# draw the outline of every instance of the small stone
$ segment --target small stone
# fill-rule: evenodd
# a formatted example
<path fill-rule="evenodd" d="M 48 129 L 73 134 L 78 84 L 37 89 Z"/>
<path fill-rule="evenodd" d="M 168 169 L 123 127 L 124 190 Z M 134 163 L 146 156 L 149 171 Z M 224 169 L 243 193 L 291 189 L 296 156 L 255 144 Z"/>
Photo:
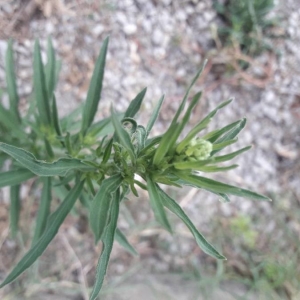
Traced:
<path fill-rule="evenodd" d="M 142 26 L 144 30 L 148 33 L 150 33 L 152 30 L 152 24 L 150 20 L 146 19 L 144 20 L 143 21 Z"/>
<path fill-rule="evenodd" d="M 205 11 L 203 15 L 204 18 L 206 22 L 210 22 L 215 16 L 215 13 L 212 11 Z"/>
<path fill-rule="evenodd" d="M 123 29 L 125 33 L 125 34 L 130 35 L 131 35 L 135 33 L 136 33 L 137 29 L 137 28 L 136 24 L 126 24 Z"/>
<path fill-rule="evenodd" d="M 155 48 L 153 52 L 155 58 L 159 60 L 164 59 L 166 55 L 166 50 L 163 48 Z"/>
<path fill-rule="evenodd" d="M 164 38 L 164 34 L 163 33 L 160 29 L 156 28 L 153 33 L 152 37 L 152 41 L 155 45 L 159 45 L 163 43 Z"/>
<path fill-rule="evenodd" d="M 186 13 L 183 11 L 179 11 L 175 14 L 175 18 L 180 21 L 185 21 L 187 17 Z"/>
<path fill-rule="evenodd" d="M 48 34 L 52 34 L 53 33 L 55 28 L 54 27 L 53 23 L 51 22 L 46 22 L 45 26 L 45 30 Z"/>
<path fill-rule="evenodd" d="M 172 0 L 162 0 L 160 1 L 164 4 L 163 5 L 167 6 L 171 4 Z"/>
<path fill-rule="evenodd" d="M 104 31 L 105 29 L 103 25 L 101 24 L 99 24 L 95 26 L 92 31 L 94 36 L 97 37 L 101 35 Z"/>

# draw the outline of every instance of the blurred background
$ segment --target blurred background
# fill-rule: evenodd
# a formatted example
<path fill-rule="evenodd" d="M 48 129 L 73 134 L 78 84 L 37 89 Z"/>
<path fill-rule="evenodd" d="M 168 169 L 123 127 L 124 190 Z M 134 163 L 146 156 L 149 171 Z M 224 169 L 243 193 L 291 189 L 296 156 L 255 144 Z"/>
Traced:
<path fill-rule="evenodd" d="M 58 56 L 62 63 L 56 95 L 60 115 L 64 115 L 80 105 L 85 99 L 94 64 L 104 38 L 109 35 L 110 39 L 102 97 L 96 117 L 108 116 L 111 102 L 117 110 L 124 111 L 132 98 L 146 86 L 148 89 L 138 122 L 144 126 L 153 108 L 162 94 L 167 95 L 159 119 L 154 128 L 156 134 L 163 133 L 173 116 L 189 83 L 204 59 L 209 59 L 204 72 L 194 91 L 203 90 L 203 97 L 190 121 L 191 127 L 222 101 L 234 97 L 234 102 L 223 110 L 210 125 L 211 130 L 246 116 L 248 122 L 236 147 L 252 144 L 254 148 L 235 160 L 239 168 L 216 176 L 219 180 L 249 188 L 273 198 L 273 203 L 262 203 L 236 198 L 230 203 L 223 203 L 206 192 L 192 189 L 170 190 L 170 194 L 178 201 L 200 230 L 229 259 L 224 262 L 214 260 L 200 250 L 185 226 L 170 215 L 176 233 L 173 237 L 158 226 L 150 212 L 147 196 L 140 191 L 141 198 L 131 197 L 122 208 L 119 224 L 139 253 L 139 257 L 133 257 L 115 243 L 105 285 L 99 299 L 111 300 L 162 299 L 196 300 L 209 299 L 300 299 L 300 30 L 300 4 L 298 0 L 109 0 L 22 0 L 6 1 L 0 0 L 0 90 L 4 91 L 1 101 L 6 103 L 4 59 L 8 39 L 13 38 L 21 108 L 26 111 L 32 90 L 32 58 L 34 39 L 39 38 L 45 59 L 47 38 L 51 36 Z M 26 272 L 14 283 L 0 291 L 1 299 L 81 299 L 86 300 L 94 279 L 96 265 L 102 246 L 94 246 L 92 234 L 88 228 L 86 212 L 78 209 L 66 220 L 59 233 L 35 266 Z M 31 237 L 39 192 L 31 193 L 31 183 L 22 187 L 21 232 L 16 240 L 10 238 L 8 228 L 8 190 L 2 189 L 0 196 L 0 280 L 24 253 Z"/>

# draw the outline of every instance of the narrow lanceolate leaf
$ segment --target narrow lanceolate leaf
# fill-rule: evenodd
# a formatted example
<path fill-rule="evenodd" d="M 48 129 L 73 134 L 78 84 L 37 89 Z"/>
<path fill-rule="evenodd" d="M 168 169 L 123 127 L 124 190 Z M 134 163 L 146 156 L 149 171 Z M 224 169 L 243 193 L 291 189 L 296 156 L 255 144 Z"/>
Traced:
<path fill-rule="evenodd" d="M 0 287 L 1 288 L 15 279 L 35 262 L 38 258 L 44 251 L 55 236 L 64 220 L 74 205 L 82 190 L 84 182 L 80 182 L 70 191 L 68 195 L 54 213 L 52 214 L 51 219 L 44 232 L 40 238 L 30 249 L 9 274 L 1 284 Z"/>
<path fill-rule="evenodd" d="M 231 195 L 235 195 L 241 197 L 257 200 L 262 201 L 271 201 L 271 199 L 265 196 L 246 189 L 244 189 L 234 186 L 226 184 L 207 178 L 200 176 L 192 175 L 188 175 L 181 173 L 178 172 L 177 175 L 182 179 L 194 186 L 203 189 L 210 191 L 214 193 L 222 193 Z"/>
<path fill-rule="evenodd" d="M 223 102 L 218 106 L 203 119 L 192 129 L 190 131 L 187 135 L 179 144 L 177 148 L 177 152 L 180 153 L 183 151 L 183 150 L 194 137 L 201 131 L 207 127 L 211 120 L 220 109 L 229 104 L 232 100 L 231 98 L 230 100 Z"/>
<path fill-rule="evenodd" d="M 230 170 L 238 167 L 238 165 L 236 164 L 233 165 L 221 167 L 217 166 L 204 166 L 200 167 L 197 169 L 198 171 L 210 173 L 211 172 L 221 172 Z"/>
<path fill-rule="evenodd" d="M 232 159 L 244 152 L 249 150 L 253 146 L 249 146 L 245 147 L 234 152 L 221 156 L 217 156 L 212 158 L 214 163 L 224 162 Z"/>
<path fill-rule="evenodd" d="M 145 143 L 145 148 L 141 150 L 141 153 L 140 151 L 139 156 L 141 156 L 147 153 L 147 151 L 154 147 L 155 145 L 159 144 L 160 140 L 161 142 L 162 136 L 158 136 L 151 139 L 148 139 Z"/>
<path fill-rule="evenodd" d="M 0 171 L 2 168 L 4 163 L 7 159 L 7 157 L 5 153 L 0 153 Z M 0 173 L 1 175 L 1 171 Z"/>
<path fill-rule="evenodd" d="M 132 255 L 135 256 L 139 255 L 138 254 L 136 250 L 134 248 L 128 241 L 125 235 L 117 228 L 115 234 L 115 240 L 128 252 Z"/>
<path fill-rule="evenodd" d="M 45 177 L 47 178 L 43 178 L 43 188 L 38 211 L 36 221 L 35 230 L 32 242 L 33 246 L 41 236 L 45 230 L 48 218 L 50 215 L 51 193 L 51 178 L 49 177 Z"/>
<path fill-rule="evenodd" d="M 118 189 L 114 195 L 109 212 L 109 218 L 108 223 L 105 229 L 104 235 L 102 240 L 103 242 L 103 246 L 101 254 L 98 262 L 95 283 L 92 292 L 90 296 L 90 300 L 95 300 L 97 297 L 101 289 L 103 283 L 107 268 L 114 240 L 119 212 L 120 193 Z"/>
<path fill-rule="evenodd" d="M 237 121 L 236 121 L 223 127 L 223 128 L 212 131 L 203 136 L 202 139 L 204 139 L 209 141 L 212 143 L 213 143 L 219 138 L 226 133 L 240 124 L 243 120 L 239 120 Z"/>
<path fill-rule="evenodd" d="M 26 169 L 20 169 L 18 170 L 14 170 L 0 173 L 0 188 L 7 186 L 11 186 L 19 184 L 27 180 L 36 176 L 36 175 Z"/>
<path fill-rule="evenodd" d="M 56 81 L 56 65 L 55 52 L 53 47 L 51 38 L 49 36 L 47 46 L 47 63 L 45 67 L 45 77 L 46 81 L 47 91 L 48 100 L 51 102 L 53 95 L 55 87 Z"/>
<path fill-rule="evenodd" d="M 144 88 L 131 102 L 125 113 L 124 118 L 128 117 L 133 118 L 136 114 L 140 108 L 142 102 L 146 93 L 147 89 L 148 88 Z"/>
<path fill-rule="evenodd" d="M 186 125 L 190 119 L 192 111 L 199 101 L 201 97 L 202 93 L 203 92 L 198 92 L 192 99 L 190 105 L 188 106 L 187 110 L 182 119 L 181 124 L 181 128 L 183 129 Z"/>
<path fill-rule="evenodd" d="M 60 136 L 62 135 L 59 119 L 57 108 L 56 98 L 54 94 L 53 93 L 52 104 L 52 119 L 53 125 L 57 135 Z"/>
<path fill-rule="evenodd" d="M 79 160 L 75 159 L 63 158 L 51 163 L 44 162 L 36 159 L 33 154 L 22 149 L 4 143 L 0 143 L 0 150 L 6 153 L 15 159 L 26 168 L 30 170 L 33 173 L 40 176 L 50 176 L 63 175 L 67 173 L 68 171 L 76 169 L 78 170 L 85 171 L 93 170 L 94 168 L 85 164 Z"/>
<path fill-rule="evenodd" d="M 131 141 L 129 134 L 124 129 L 121 124 L 112 108 L 111 109 L 111 115 L 112 121 L 115 131 L 115 133 L 119 140 L 120 144 L 124 146 L 127 150 L 132 160 L 133 162 L 135 158 L 134 152 L 134 148 Z"/>
<path fill-rule="evenodd" d="M 123 179 L 121 175 L 118 174 L 104 180 L 101 185 L 98 192 L 94 198 L 91 204 L 90 209 L 90 225 L 95 237 L 95 243 L 97 243 L 101 238 L 108 220 L 109 212 L 110 205 L 114 198 L 113 195 L 118 188 L 121 184 Z"/>
<path fill-rule="evenodd" d="M 153 163 L 154 165 L 158 165 L 161 163 L 171 147 L 174 145 L 172 138 L 178 132 L 180 128 L 180 126 L 177 122 L 176 124 L 171 125 L 165 134 L 163 135 L 158 147 L 157 148 L 154 155 L 153 159 Z"/>
<path fill-rule="evenodd" d="M 199 70 L 196 75 L 193 79 L 189 87 L 188 88 L 186 93 L 172 121 L 172 125 L 176 123 L 177 123 L 179 117 L 182 111 L 183 111 L 187 100 L 190 92 L 192 88 L 202 73 L 207 61 L 205 61 Z"/>
<path fill-rule="evenodd" d="M 213 158 L 209 160 L 205 160 L 196 162 L 181 162 L 175 163 L 173 164 L 176 169 L 183 170 L 193 170 L 205 172 L 217 172 L 230 170 L 235 168 L 239 166 L 235 164 L 233 165 L 227 166 L 221 167 L 223 166 L 217 166 L 213 165 L 211 166 L 207 166 L 207 164 L 210 164 L 214 162 Z"/>
<path fill-rule="evenodd" d="M 175 151 L 175 144 L 178 138 L 182 131 L 183 130 L 190 119 L 191 115 L 193 109 L 199 101 L 201 97 L 202 93 L 203 92 L 198 92 L 192 99 L 190 105 L 188 106 L 187 110 L 182 119 L 179 126 L 178 130 L 175 131 L 172 136 L 172 141 L 171 143 L 172 147 L 168 152 L 168 154 L 172 155 Z"/>
<path fill-rule="evenodd" d="M 164 100 L 164 94 L 159 100 L 156 106 L 155 107 L 153 112 L 150 118 L 146 127 L 147 135 L 148 136 L 155 123 L 156 120 L 159 114 L 160 109 Z"/>
<path fill-rule="evenodd" d="M 108 36 L 104 41 L 99 54 L 95 67 L 90 84 L 85 105 L 84 107 L 82 121 L 82 126 L 81 131 L 84 136 L 92 123 L 96 114 L 98 106 L 100 99 L 102 87 L 102 81 L 103 81 L 107 49 L 109 40 Z"/>
<path fill-rule="evenodd" d="M 20 211 L 20 194 L 19 196 L 20 189 L 20 185 L 15 185 L 10 187 L 10 202 L 11 200 L 10 207 L 10 226 L 11 234 L 13 238 L 15 237 L 18 231 L 18 227 Z"/>
<path fill-rule="evenodd" d="M 36 40 L 34 50 L 34 76 L 33 80 L 34 86 L 34 90 L 37 107 L 39 113 L 40 119 L 40 123 L 46 125 L 51 125 L 51 118 L 50 103 L 48 100 L 48 96 L 46 83 L 45 79 L 44 68 L 41 57 L 40 46 L 38 40 Z"/>
<path fill-rule="evenodd" d="M 245 126 L 247 121 L 246 118 L 243 118 L 239 123 L 224 135 L 220 137 L 217 141 L 217 143 L 221 143 L 226 141 L 234 139 L 241 131 Z"/>
<path fill-rule="evenodd" d="M 228 142 L 231 140 L 235 139 L 237 136 L 245 126 L 246 124 L 246 118 L 242 119 L 240 123 L 232 129 L 218 139 L 217 138 L 216 143 L 220 143 L 220 144 Z M 214 155 L 222 149 L 214 149 L 211 154 L 212 155 Z"/>
<path fill-rule="evenodd" d="M 236 142 L 237 142 L 238 139 L 236 138 L 234 139 L 227 140 L 219 143 L 217 143 L 213 144 L 212 147 L 213 151 L 212 151 L 211 155 L 213 155 L 212 153 L 215 151 L 219 151 L 232 144 Z"/>
<path fill-rule="evenodd" d="M 113 138 L 111 138 L 107 143 L 104 150 L 102 163 L 105 164 L 109 159 L 111 154 L 113 142 Z"/>
<path fill-rule="evenodd" d="M 218 252 L 205 238 L 196 228 L 192 222 L 185 213 L 179 205 L 162 190 L 159 187 L 159 193 L 161 197 L 163 205 L 180 218 L 185 224 L 191 232 L 200 248 L 206 253 L 211 256 L 218 259 L 226 259 L 223 255 Z"/>
<path fill-rule="evenodd" d="M 8 43 L 8 47 L 7 48 L 5 65 L 6 77 L 8 96 L 9 94 L 10 109 L 11 113 L 15 116 L 14 120 L 19 123 L 20 122 L 20 118 L 18 108 L 19 98 L 17 90 L 16 80 L 14 67 L 13 50 L 12 44 L 12 40 L 11 39 Z"/>
<path fill-rule="evenodd" d="M 157 184 L 149 177 L 147 177 L 147 186 L 149 194 L 151 207 L 152 207 L 156 220 L 166 229 L 172 234 L 172 230 L 169 222 L 167 218 L 166 213 L 164 209 L 161 195 L 159 192 L 159 188 Z"/>

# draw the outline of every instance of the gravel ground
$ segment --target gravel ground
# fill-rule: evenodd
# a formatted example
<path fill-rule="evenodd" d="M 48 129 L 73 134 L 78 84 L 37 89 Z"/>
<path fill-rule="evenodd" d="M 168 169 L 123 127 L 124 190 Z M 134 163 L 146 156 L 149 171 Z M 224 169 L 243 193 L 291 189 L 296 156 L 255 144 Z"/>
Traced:
<path fill-rule="evenodd" d="M 52 36 L 56 50 L 63 63 L 57 93 L 59 112 L 62 116 L 84 101 L 95 61 L 103 39 L 109 34 L 110 39 L 102 98 L 97 117 L 108 115 L 111 102 L 120 111 L 125 110 L 130 100 L 147 85 L 148 89 L 139 120 L 143 125 L 161 94 L 167 95 L 159 121 L 154 129 L 157 134 L 162 132 L 170 122 L 189 82 L 205 58 L 209 59 L 206 75 L 197 83 L 196 88 L 204 90 L 204 96 L 191 125 L 226 98 L 234 97 L 235 101 L 216 117 L 211 129 L 246 116 L 249 123 L 241 135 L 237 146 L 252 144 L 253 149 L 236 160 L 240 167 L 223 175 L 218 175 L 219 179 L 253 189 L 258 192 L 281 195 L 291 192 L 300 200 L 299 158 L 300 132 L 300 31 L 300 5 L 297 0 L 288 0 L 277 3 L 275 14 L 281 18 L 280 25 L 285 38 L 271 41 L 273 47 L 279 55 L 265 53 L 256 59 L 257 64 L 250 67 L 245 74 L 237 73 L 233 79 L 222 76 L 222 71 L 228 62 L 228 53 L 226 49 L 215 49 L 211 33 L 220 21 L 212 7 L 212 0 L 177 1 L 173 0 L 71 1 L 21 1 L 0 1 L 0 88 L 5 86 L 3 65 L 7 39 L 13 36 L 17 62 L 18 85 L 21 98 L 21 104 L 26 110 L 28 98 L 32 90 L 32 55 L 34 39 L 39 38 L 44 51 L 48 34 Z M 236 211 L 250 213 L 262 208 L 268 210 L 272 206 L 265 204 L 259 205 L 251 201 L 233 199 L 232 204 L 220 204 L 212 195 L 185 189 L 178 197 L 187 212 L 200 228 L 209 235 L 209 221 L 218 213 L 230 216 Z M 174 267 L 184 265 L 184 260 L 195 248 L 189 237 L 182 234 L 179 240 L 184 243 L 172 243 L 174 239 L 159 231 L 144 232 L 139 236 L 157 236 L 171 244 L 169 252 L 157 258 L 149 244 L 145 249 L 140 239 L 138 247 L 144 252 L 148 267 L 160 271 L 167 271 Z M 136 219 L 144 223 L 150 219 L 146 204 L 140 204 L 134 198 L 129 207 Z M 119 248 L 113 254 L 111 272 L 121 273 L 126 266 L 120 267 Z M 183 228 L 178 223 L 177 230 L 184 233 Z M 141 212 L 137 215 L 135 207 L 141 208 Z M 128 227 L 125 218 L 121 226 Z"/>

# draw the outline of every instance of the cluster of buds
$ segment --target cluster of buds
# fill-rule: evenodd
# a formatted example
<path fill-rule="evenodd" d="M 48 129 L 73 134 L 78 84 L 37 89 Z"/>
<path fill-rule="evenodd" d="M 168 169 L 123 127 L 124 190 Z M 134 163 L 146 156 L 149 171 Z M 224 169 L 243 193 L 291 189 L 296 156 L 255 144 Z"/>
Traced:
<path fill-rule="evenodd" d="M 190 161 L 199 161 L 208 159 L 210 157 L 212 150 L 212 143 L 206 140 L 197 137 L 192 139 L 186 147 L 179 154 L 177 151 L 178 157 L 177 155 L 175 161 L 181 161 L 185 160 Z"/>

